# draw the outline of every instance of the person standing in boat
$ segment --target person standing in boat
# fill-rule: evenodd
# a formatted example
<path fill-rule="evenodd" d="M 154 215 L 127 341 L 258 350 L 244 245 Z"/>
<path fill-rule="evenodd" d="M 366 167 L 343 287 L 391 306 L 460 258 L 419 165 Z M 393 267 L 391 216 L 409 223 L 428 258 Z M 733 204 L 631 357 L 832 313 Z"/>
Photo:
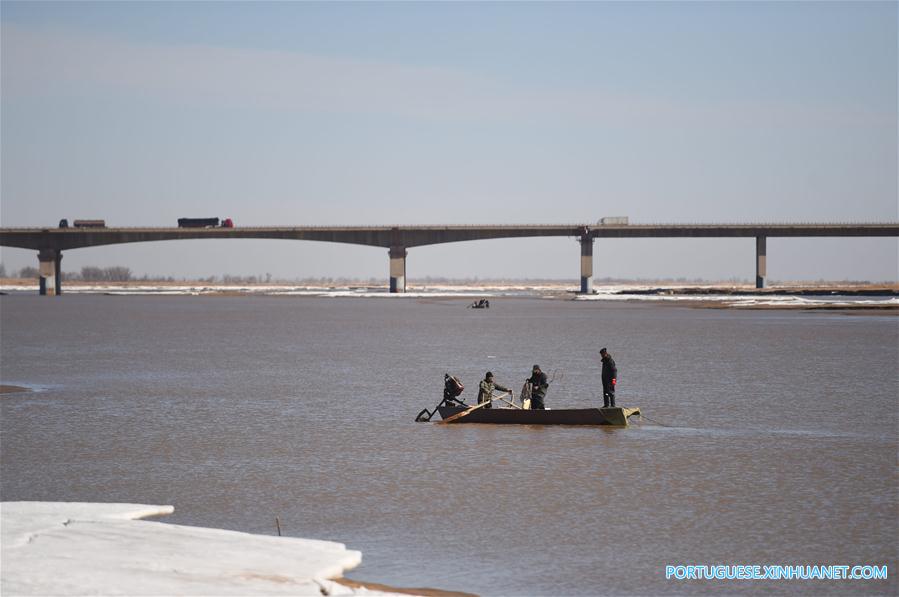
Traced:
<path fill-rule="evenodd" d="M 494 382 L 494 377 L 491 371 L 486 372 L 484 380 L 481 381 L 479 385 L 479 392 L 477 400 L 478 404 L 489 401 L 493 398 L 494 389 L 511 394 L 511 390 L 499 384 Z M 487 404 L 484 408 L 492 408 L 492 404 Z"/>
<path fill-rule="evenodd" d="M 602 366 L 601 378 L 602 380 L 604 408 L 615 407 L 615 392 L 618 372 L 616 364 L 612 356 L 608 353 L 607 348 L 602 348 L 600 351 Z"/>
<path fill-rule="evenodd" d="M 530 408 L 536 410 L 545 410 L 544 399 L 549 385 L 546 374 L 542 372 L 541 368 L 536 363 L 533 367 L 531 377 L 526 380 L 530 385 L 531 390 L 530 397 Z"/>

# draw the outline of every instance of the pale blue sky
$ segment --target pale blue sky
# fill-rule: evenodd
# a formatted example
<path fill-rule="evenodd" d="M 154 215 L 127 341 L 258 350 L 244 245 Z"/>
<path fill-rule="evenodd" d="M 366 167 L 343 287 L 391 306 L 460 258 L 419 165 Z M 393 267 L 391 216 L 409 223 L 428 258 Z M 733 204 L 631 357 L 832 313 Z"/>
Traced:
<path fill-rule="evenodd" d="M 2 198 L 0 220 L 3 226 L 52 226 L 61 218 L 105 218 L 110 225 L 174 225 L 177 217 L 232 217 L 238 225 L 591 222 L 604 215 L 626 215 L 636 222 L 876 221 L 897 220 L 897 3 L 585 3 L 2 3 Z M 385 249 L 286 241 L 185 241 L 69 251 L 63 259 L 65 271 L 88 265 L 126 265 L 139 274 L 203 275 L 272 273 L 276 276 L 388 276 Z M 408 275 L 578 278 L 579 248 L 570 238 L 474 242 L 413 249 L 409 253 Z M 599 240 L 596 276 L 753 278 L 753 240 Z M 769 276 L 774 279 L 898 279 L 896 239 L 769 240 Z M 36 264 L 34 253 L 4 248 L 1 257 L 8 270 Z"/>

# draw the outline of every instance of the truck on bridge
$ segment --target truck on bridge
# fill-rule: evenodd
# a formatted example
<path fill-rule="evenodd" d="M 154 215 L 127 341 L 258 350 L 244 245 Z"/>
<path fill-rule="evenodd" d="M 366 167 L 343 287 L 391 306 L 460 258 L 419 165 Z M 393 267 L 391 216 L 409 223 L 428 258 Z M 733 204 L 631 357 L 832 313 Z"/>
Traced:
<path fill-rule="evenodd" d="M 178 218 L 178 227 L 183 228 L 212 228 L 219 227 L 220 219 L 216 217 L 214 218 Z M 231 218 L 225 218 L 221 223 L 221 227 L 226 228 L 232 228 L 235 227 Z"/>
<path fill-rule="evenodd" d="M 74 220 L 72 225 L 76 228 L 106 228 L 105 220 L 98 219 L 86 220 L 80 219 L 82 220 Z M 59 228 L 69 228 L 68 220 L 64 218 L 59 221 Z"/>

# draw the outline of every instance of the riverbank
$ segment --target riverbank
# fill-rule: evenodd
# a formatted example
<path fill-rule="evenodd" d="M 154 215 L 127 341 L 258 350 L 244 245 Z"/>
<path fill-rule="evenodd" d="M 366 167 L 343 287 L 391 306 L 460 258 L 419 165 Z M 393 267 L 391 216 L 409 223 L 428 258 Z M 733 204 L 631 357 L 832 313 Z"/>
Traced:
<path fill-rule="evenodd" d="M 63 286 L 64 294 L 99 294 L 113 296 L 244 296 L 344 298 L 421 299 L 539 298 L 560 300 L 648 302 L 702 308 L 868 311 L 886 313 L 899 311 L 899 284 L 837 283 L 787 283 L 759 289 L 747 284 L 697 283 L 691 284 L 664 282 L 658 284 L 634 283 L 597 283 L 592 294 L 581 294 L 573 284 L 562 281 L 524 281 L 448 282 L 410 282 L 405 293 L 390 294 L 385 287 L 368 285 L 362 282 L 342 284 L 253 284 L 237 285 L 199 281 L 157 282 L 136 281 L 91 283 L 75 282 Z M 33 280 L 0 279 L 0 292 L 7 294 L 37 293 L 37 287 Z"/>
<path fill-rule="evenodd" d="M 19 386 L 11 385 L 6 385 L 0 384 L 0 394 L 16 393 L 23 392 L 27 392 L 32 391 L 28 388 Z"/>
<path fill-rule="evenodd" d="M 3 565 L 0 580 L 0 593 L 12 595 L 81 595 L 90 594 L 167 595 L 326 595 L 341 596 L 364 595 L 391 596 L 414 594 L 432 597 L 464 597 L 468 594 L 428 589 L 395 589 L 388 586 L 341 579 L 343 573 L 361 564 L 362 554 L 336 542 L 256 535 L 234 531 L 167 524 L 141 519 L 173 513 L 173 506 L 126 504 L 42 502 L 3 502 L 0 506 L 0 540 Z"/>

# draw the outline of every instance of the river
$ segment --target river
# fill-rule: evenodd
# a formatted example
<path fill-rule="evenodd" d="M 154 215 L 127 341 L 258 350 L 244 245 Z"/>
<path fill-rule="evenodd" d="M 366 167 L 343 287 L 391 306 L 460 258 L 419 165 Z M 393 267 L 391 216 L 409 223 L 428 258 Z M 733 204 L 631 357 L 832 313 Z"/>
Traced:
<path fill-rule="evenodd" d="M 895 594 L 899 521 L 899 318 L 892 315 L 767 310 L 695 309 L 672 305 L 510 298 L 491 301 L 491 310 L 467 310 L 468 298 L 388 298 L 383 299 L 240 296 L 6 296 L 0 297 L 0 382 L 32 388 L 34 392 L 0 395 L 0 496 L 2 500 L 101 501 L 172 504 L 176 512 L 162 521 L 275 535 L 275 516 L 287 535 L 338 541 L 363 552 L 363 564 L 347 576 L 397 586 L 429 586 L 488 595 L 725 594 Z M 649 418 L 627 429 L 415 424 L 414 415 L 440 401 L 444 373 L 457 374 L 467 386 L 462 396 L 472 403 L 485 370 L 517 392 L 535 362 L 555 377 L 545 400 L 550 408 L 601 406 L 598 351 L 606 346 L 619 366 L 618 405 L 640 406 Z M 694 581 L 665 579 L 665 566 L 682 564 L 888 564 L 890 580 Z"/>

